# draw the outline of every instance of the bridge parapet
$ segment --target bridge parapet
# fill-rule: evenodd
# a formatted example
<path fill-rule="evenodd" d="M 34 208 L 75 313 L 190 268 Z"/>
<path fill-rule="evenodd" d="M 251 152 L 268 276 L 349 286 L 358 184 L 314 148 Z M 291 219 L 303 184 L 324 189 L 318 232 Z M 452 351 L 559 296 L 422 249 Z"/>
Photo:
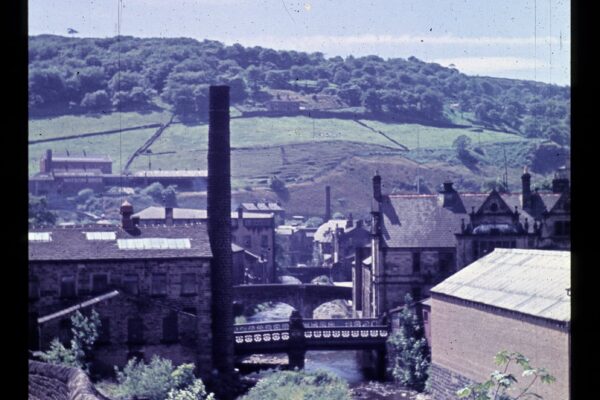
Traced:
<path fill-rule="evenodd" d="M 289 330 L 289 320 L 283 320 L 279 321 L 272 321 L 261 323 L 234 324 L 234 332 L 238 333 L 239 332 L 262 331 L 281 330 Z"/>

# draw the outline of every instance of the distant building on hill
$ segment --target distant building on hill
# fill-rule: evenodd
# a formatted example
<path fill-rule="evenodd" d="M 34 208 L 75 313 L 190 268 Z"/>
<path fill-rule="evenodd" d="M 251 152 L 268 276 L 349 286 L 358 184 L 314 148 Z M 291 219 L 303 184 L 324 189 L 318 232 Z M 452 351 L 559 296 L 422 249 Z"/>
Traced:
<path fill-rule="evenodd" d="M 131 173 L 113 174 L 112 167 L 113 162 L 108 155 L 55 155 L 49 148 L 40 160 L 40 172 L 29 178 L 29 192 L 36 195 L 63 196 L 77 194 L 81 189 L 90 188 L 97 192 L 101 192 L 110 186 L 125 186 L 144 187 L 156 182 L 164 186 L 176 185 L 178 190 L 199 191 L 206 190 L 207 170 L 158 170 L 138 171 Z"/>
<path fill-rule="evenodd" d="M 431 289 L 430 338 L 432 361 L 430 377 L 433 396 L 436 400 L 456 399 L 455 391 L 463 387 L 489 379 L 489 374 L 498 368 L 493 361 L 496 353 L 503 350 L 521 353 L 530 359 L 531 367 L 545 367 L 557 380 L 551 385 L 536 383 L 531 387 L 532 391 L 549 400 L 569 400 L 570 378 L 570 345 L 571 341 L 570 324 L 570 284 L 571 264 L 569 251 L 557 251 L 522 249 L 496 249 L 445 280 Z M 531 377 L 521 377 L 521 368 L 513 364 L 508 372 L 518 376 L 519 387 L 523 388 L 531 381 Z"/>
<path fill-rule="evenodd" d="M 257 201 L 252 202 L 242 202 L 241 206 L 244 212 L 251 212 L 256 213 L 271 214 L 271 213 L 277 217 L 283 222 L 285 218 L 285 210 L 282 206 L 280 202 L 276 202 L 264 201 L 261 202 Z"/>
<path fill-rule="evenodd" d="M 270 112 L 281 113 L 296 113 L 300 111 L 300 106 L 302 104 L 298 101 L 290 100 L 272 100 L 267 102 L 266 103 L 266 107 Z"/>

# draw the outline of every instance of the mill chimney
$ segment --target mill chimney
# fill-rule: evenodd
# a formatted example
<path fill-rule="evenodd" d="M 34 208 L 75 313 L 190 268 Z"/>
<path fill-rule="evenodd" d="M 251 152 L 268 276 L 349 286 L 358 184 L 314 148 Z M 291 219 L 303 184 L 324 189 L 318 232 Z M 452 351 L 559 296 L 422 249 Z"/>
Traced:
<path fill-rule="evenodd" d="M 526 210 L 530 209 L 531 203 L 531 176 L 528 172 L 528 170 L 525 165 L 523 175 L 521 176 L 522 186 L 522 201 L 521 208 Z"/>
<path fill-rule="evenodd" d="M 173 207 L 165 207 L 165 221 L 166 225 L 173 225 L 174 221 L 173 214 Z"/>
<path fill-rule="evenodd" d="M 212 292 L 212 340 L 212 350 L 213 366 L 223 377 L 230 377 L 234 368 L 233 329 L 232 263 L 231 240 L 231 198 L 229 104 L 229 86 L 210 86 L 209 93 L 208 166 L 207 199 L 207 210 L 208 218 L 207 225 L 211 250 L 213 255 L 211 270 Z"/>
<path fill-rule="evenodd" d="M 331 217 L 331 212 L 330 193 L 330 186 L 326 186 L 325 189 L 325 211 L 324 222 L 330 221 Z"/>
<path fill-rule="evenodd" d="M 381 181 L 381 177 L 376 170 L 375 174 L 372 179 L 373 187 L 373 196 L 376 201 L 380 203 L 382 200 Z"/>
<path fill-rule="evenodd" d="M 50 173 L 52 170 L 52 151 L 51 149 L 47 149 L 46 151 L 46 155 L 44 160 L 43 165 L 44 170 L 40 172 Z"/>

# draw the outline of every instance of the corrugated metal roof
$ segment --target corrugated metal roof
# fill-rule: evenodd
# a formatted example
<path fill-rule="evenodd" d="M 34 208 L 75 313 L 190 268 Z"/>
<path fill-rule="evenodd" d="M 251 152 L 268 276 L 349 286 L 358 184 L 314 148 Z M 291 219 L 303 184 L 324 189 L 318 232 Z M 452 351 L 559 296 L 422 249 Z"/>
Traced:
<path fill-rule="evenodd" d="M 431 289 L 431 293 L 437 293 L 543 318 L 559 321 L 570 321 L 570 297 L 565 289 L 570 288 L 570 251 L 533 250 L 527 249 L 495 249 L 493 252 L 469 265 Z"/>

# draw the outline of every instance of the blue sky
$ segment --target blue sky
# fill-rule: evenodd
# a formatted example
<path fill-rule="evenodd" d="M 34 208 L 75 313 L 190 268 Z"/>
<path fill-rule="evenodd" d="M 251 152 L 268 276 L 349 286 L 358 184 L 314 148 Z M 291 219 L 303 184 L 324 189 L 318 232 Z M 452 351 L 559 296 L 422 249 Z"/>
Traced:
<path fill-rule="evenodd" d="M 279 0 L 29 0 L 29 31 L 31 35 L 46 33 L 66 35 L 68 28 L 76 29 L 79 37 L 106 37 L 118 34 L 140 37 L 189 37 L 201 40 L 206 38 L 225 42 L 302 51 L 322 51 L 326 56 L 375 54 L 385 58 L 414 56 L 425 61 L 436 62 L 446 66 L 452 64 L 467 74 L 527 79 L 566 85 L 570 83 L 570 2 L 565 0 L 372 0 L 307 0 L 301 1 Z"/>

